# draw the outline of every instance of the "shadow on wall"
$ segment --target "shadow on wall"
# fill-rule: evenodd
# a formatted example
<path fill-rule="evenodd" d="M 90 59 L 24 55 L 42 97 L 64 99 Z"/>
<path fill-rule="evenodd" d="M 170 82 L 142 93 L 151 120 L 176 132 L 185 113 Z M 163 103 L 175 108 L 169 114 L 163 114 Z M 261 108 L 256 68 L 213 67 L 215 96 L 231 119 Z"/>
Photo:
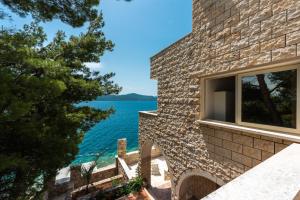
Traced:
<path fill-rule="evenodd" d="M 218 189 L 220 186 L 218 185 L 214 182 L 206 178 L 201 176 L 194 175 L 187 178 L 182 182 L 179 193 L 179 199 L 182 200 L 196 199 L 200 199 L 206 196 L 212 192 Z"/>

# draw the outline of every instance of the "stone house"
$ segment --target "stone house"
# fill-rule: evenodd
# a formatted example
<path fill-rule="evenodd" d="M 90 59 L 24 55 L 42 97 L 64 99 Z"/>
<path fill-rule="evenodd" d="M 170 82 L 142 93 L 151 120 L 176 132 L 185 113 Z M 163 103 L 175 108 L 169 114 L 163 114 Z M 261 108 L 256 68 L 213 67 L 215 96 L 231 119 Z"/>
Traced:
<path fill-rule="evenodd" d="M 151 58 L 151 78 L 158 81 L 158 108 L 156 112 L 140 112 L 139 131 L 140 160 L 139 167 L 141 176 L 147 181 L 151 181 L 151 161 L 150 150 L 153 145 L 159 147 L 167 162 L 171 179 L 172 199 L 200 199 L 225 184 L 262 162 L 291 144 L 300 142 L 300 9 L 300 0 L 193 0 L 193 25 L 191 33 L 160 52 Z"/>

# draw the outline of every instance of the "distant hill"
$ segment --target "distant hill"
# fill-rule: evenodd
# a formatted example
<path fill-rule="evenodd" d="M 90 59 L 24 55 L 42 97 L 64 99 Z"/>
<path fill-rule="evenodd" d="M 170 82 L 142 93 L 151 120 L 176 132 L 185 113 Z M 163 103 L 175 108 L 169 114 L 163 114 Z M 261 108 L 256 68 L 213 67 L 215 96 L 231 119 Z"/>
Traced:
<path fill-rule="evenodd" d="M 150 96 L 142 95 L 134 93 L 129 93 L 131 94 L 119 95 L 110 95 L 98 97 L 96 100 L 101 101 L 156 101 L 157 99 L 158 98 L 154 96 Z"/>

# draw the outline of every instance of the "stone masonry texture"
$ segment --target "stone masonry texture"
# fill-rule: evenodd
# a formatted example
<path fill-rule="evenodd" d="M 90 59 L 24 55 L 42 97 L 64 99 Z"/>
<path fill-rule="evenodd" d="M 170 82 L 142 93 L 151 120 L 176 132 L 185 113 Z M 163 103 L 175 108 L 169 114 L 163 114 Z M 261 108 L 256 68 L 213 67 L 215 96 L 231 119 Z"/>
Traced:
<path fill-rule="evenodd" d="M 151 78 L 158 80 L 158 108 L 156 116 L 140 112 L 139 131 L 139 144 L 141 148 L 145 142 L 149 141 L 160 147 L 168 163 L 172 181 L 172 199 L 179 199 L 176 192 L 180 178 L 187 170 L 198 169 L 208 173 L 226 183 L 283 149 L 293 142 L 275 138 L 226 129 L 200 123 L 199 119 L 201 110 L 201 92 L 203 88 L 200 80 L 201 76 L 218 74 L 232 71 L 236 71 L 295 58 L 300 55 L 300 0 L 193 0 L 193 25 L 192 32 L 151 58 Z"/>

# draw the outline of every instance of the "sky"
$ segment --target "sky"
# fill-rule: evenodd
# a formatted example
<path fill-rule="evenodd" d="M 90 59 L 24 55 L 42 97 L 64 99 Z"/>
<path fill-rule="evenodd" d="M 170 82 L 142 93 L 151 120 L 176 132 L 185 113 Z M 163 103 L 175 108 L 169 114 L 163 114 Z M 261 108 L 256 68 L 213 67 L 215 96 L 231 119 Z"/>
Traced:
<path fill-rule="evenodd" d="M 147 95 L 157 95 L 157 80 L 150 80 L 150 57 L 154 55 L 187 34 L 191 32 L 192 28 L 192 0 L 135 0 L 128 2 L 121 0 L 102 0 L 99 7 L 102 11 L 104 16 L 105 26 L 103 30 L 107 39 L 112 40 L 115 44 L 114 52 L 106 52 L 102 58 L 100 63 L 88 63 L 87 65 L 93 70 L 99 70 L 102 74 L 110 72 L 115 72 L 116 76 L 112 79 L 123 88 L 121 94 L 136 93 Z M 42 24 L 49 40 L 54 37 L 55 33 L 59 30 L 65 31 L 67 35 L 77 35 L 81 32 L 85 31 L 86 26 L 75 29 L 68 25 L 63 23 L 58 20 Z M 31 17 L 21 18 L 10 12 L 11 20 L 1 20 L 0 25 L 18 28 L 31 21 Z M 2 5 L 0 5 L 0 10 L 9 11 Z"/>

